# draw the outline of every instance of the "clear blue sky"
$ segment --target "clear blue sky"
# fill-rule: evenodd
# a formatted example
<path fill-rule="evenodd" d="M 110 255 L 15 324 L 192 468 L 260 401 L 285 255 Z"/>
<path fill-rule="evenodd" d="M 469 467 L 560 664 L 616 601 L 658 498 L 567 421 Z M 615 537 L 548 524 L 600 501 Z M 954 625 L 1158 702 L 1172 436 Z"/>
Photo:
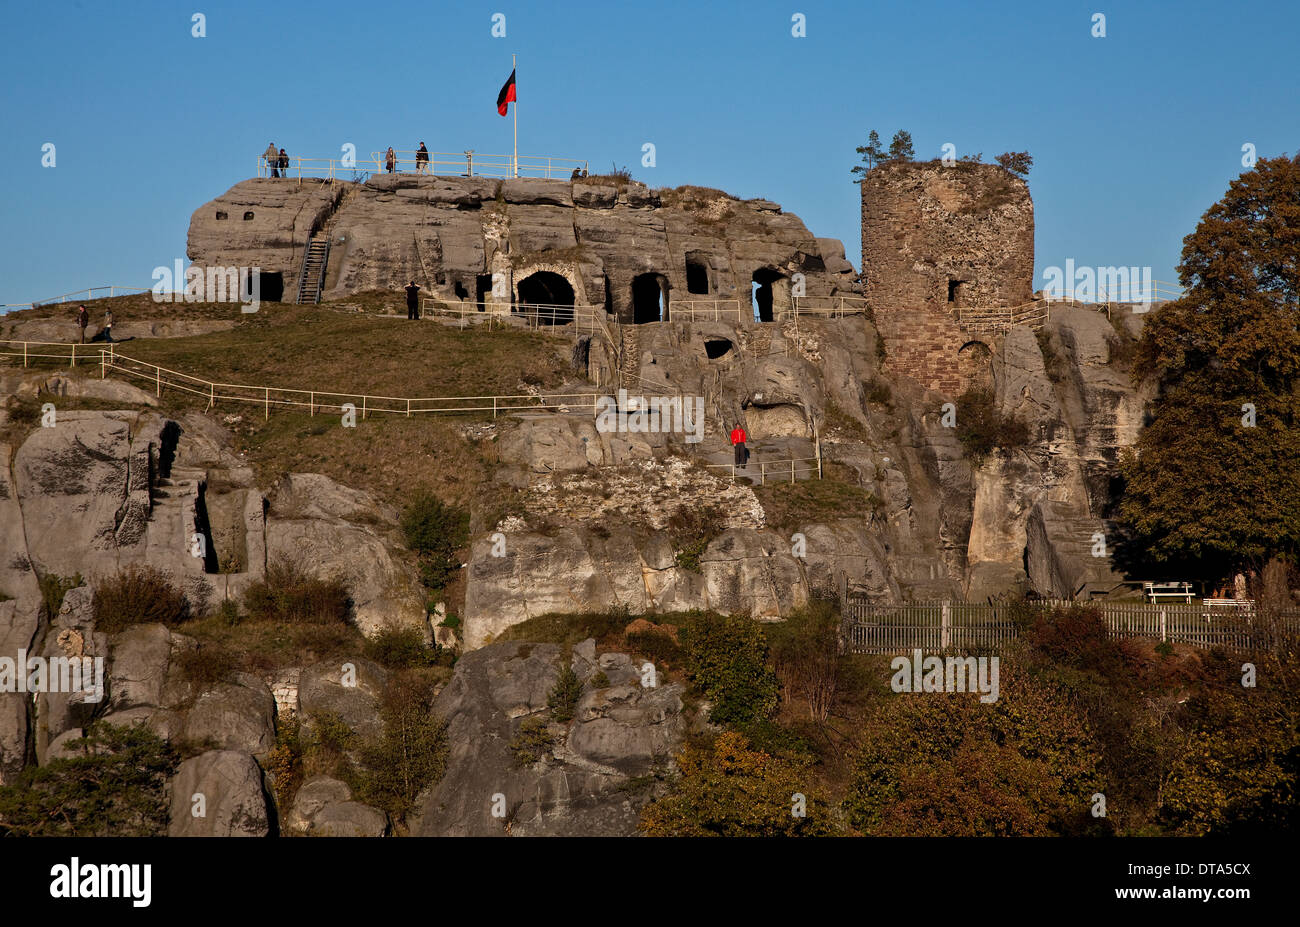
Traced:
<path fill-rule="evenodd" d="M 294 155 L 336 158 L 347 141 L 362 154 L 382 147 L 509 151 L 510 121 L 495 114 L 495 96 L 518 53 L 520 152 L 590 159 L 594 171 L 618 163 L 652 186 L 694 183 L 779 201 L 819 235 L 841 238 L 855 267 L 859 264 L 859 205 L 849 171 L 870 127 L 887 139 L 900 127 L 912 132 L 919 158 L 937 157 L 947 141 L 961 153 L 1030 150 L 1037 225 L 1037 286 L 1050 265 L 1150 265 L 1159 279 L 1172 280 L 1183 237 L 1241 169 L 1242 144 L 1253 143 L 1262 157 L 1300 150 L 1300 5 L 1293 0 L 1254 2 L 847 2 L 487 2 L 354 2 L 5 0 L 0 149 L 0 303 L 24 302 L 107 282 L 150 286 L 152 269 L 184 257 L 189 216 L 197 207 L 253 173 L 256 156 L 273 140 Z M 1092 13 L 1106 13 L 1106 38 L 1091 37 Z M 205 13 L 207 37 L 191 37 L 191 14 Z M 791 16 L 805 14 L 807 38 L 791 37 Z M 489 34 L 495 12 L 506 13 L 506 38 Z M 657 167 L 640 166 L 644 142 L 657 147 Z M 56 144 L 57 167 L 40 166 L 45 142 Z"/>

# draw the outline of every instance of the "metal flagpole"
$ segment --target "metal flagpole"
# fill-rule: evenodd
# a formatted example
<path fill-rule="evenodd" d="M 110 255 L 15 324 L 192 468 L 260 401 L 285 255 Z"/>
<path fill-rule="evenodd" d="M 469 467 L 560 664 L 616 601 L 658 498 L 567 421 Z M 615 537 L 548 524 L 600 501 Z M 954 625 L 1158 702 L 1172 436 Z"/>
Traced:
<path fill-rule="evenodd" d="M 512 72 L 515 76 L 516 97 L 514 111 L 514 140 L 513 163 L 513 173 L 515 178 L 518 178 L 517 129 L 517 72 L 516 55 L 512 55 Z"/>

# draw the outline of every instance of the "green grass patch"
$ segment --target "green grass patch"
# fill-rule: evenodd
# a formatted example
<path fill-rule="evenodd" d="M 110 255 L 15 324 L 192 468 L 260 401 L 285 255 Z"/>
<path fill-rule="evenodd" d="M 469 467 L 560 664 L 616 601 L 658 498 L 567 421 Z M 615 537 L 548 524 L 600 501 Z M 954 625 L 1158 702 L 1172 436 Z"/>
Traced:
<path fill-rule="evenodd" d="M 883 504 L 873 493 L 845 479 L 826 478 L 819 480 L 807 480 L 794 483 L 771 483 L 754 488 L 755 493 L 763 507 L 768 525 L 782 529 L 796 529 L 804 525 L 846 518 L 855 519 L 864 518 Z"/>

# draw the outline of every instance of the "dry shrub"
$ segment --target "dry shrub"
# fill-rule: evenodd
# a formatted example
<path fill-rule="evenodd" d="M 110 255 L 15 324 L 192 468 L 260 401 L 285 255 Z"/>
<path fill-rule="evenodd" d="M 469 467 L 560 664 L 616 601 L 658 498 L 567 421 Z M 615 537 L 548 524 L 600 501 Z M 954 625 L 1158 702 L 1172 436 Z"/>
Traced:
<path fill-rule="evenodd" d="M 180 588 L 173 584 L 169 574 L 151 566 L 134 564 L 126 567 L 114 576 L 104 580 L 96 588 L 91 602 L 96 630 L 107 633 L 115 633 L 137 624 L 156 623 L 173 626 L 188 620 L 191 615 L 190 603 Z"/>
<path fill-rule="evenodd" d="M 293 624 L 322 624 L 345 623 L 350 618 L 352 603 L 347 585 L 340 579 L 323 580 L 308 576 L 302 568 L 292 561 L 282 558 L 272 562 L 268 567 L 265 579 L 256 581 L 250 585 L 245 595 L 245 608 L 254 621 L 271 621 Z"/>

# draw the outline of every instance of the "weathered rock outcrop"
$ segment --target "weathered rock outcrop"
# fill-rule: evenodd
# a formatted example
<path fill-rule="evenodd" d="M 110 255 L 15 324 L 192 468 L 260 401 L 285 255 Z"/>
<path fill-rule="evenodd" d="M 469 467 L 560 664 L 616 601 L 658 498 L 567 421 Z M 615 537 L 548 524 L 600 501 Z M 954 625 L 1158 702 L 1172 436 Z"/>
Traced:
<path fill-rule="evenodd" d="M 423 835 L 627 835 L 635 832 L 639 809 L 651 795 L 646 789 L 629 788 L 630 779 L 671 770 L 673 752 L 679 747 L 684 730 L 678 685 L 642 688 L 640 671 L 624 654 L 597 654 L 593 641 L 575 647 L 571 665 L 586 684 L 573 721 L 568 726 L 550 721 L 546 695 L 555 683 L 563 653 L 556 644 L 498 643 L 470 653 L 459 661 L 453 679 L 435 701 L 435 710 L 447 720 L 451 752 L 447 772 L 426 798 L 416 832 Z M 529 720 L 545 724 L 551 743 L 534 762 L 519 766 L 510 746 Z M 598 672 L 604 672 L 610 685 L 595 689 L 589 680 Z"/>
<path fill-rule="evenodd" d="M 328 777 L 320 776 L 304 782 L 297 792 L 286 823 L 289 834 L 343 837 L 347 836 L 374 837 L 383 836 L 387 830 L 386 816 L 376 809 L 352 800 L 351 791 L 345 783 Z"/>
<path fill-rule="evenodd" d="M 169 836 L 196 837 L 215 836 L 261 837 L 269 834 L 270 826 L 262 773 L 252 755 L 231 750 L 213 750 L 183 762 L 170 784 L 171 798 Z"/>
<path fill-rule="evenodd" d="M 399 288 L 413 278 L 438 299 L 507 308 L 512 301 L 603 306 L 625 321 L 659 315 L 659 298 L 697 298 L 749 302 L 752 281 L 771 288 L 774 313 L 788 306 L 796 273 L 808 297 L 856 292 L 856 278 L 839 241 L 816 237 L 795 217 L 767 200 L 740 201 L 721 192 L 692 187 L 658 194 L 633 181 L 621 189 L 593 182 L 525 179 L 498 181 L 481 178 L 378 174 L 361 183 L 257 179 L 245 181 L 195 211 L 191 220 L 187 254 L 200 266 L 254 266 L 281 275 L 288 293 L 296 285 L 304 246 L 329 221 L 332 245 L 326 281 L 327 298 L 365 290 Z"/>

